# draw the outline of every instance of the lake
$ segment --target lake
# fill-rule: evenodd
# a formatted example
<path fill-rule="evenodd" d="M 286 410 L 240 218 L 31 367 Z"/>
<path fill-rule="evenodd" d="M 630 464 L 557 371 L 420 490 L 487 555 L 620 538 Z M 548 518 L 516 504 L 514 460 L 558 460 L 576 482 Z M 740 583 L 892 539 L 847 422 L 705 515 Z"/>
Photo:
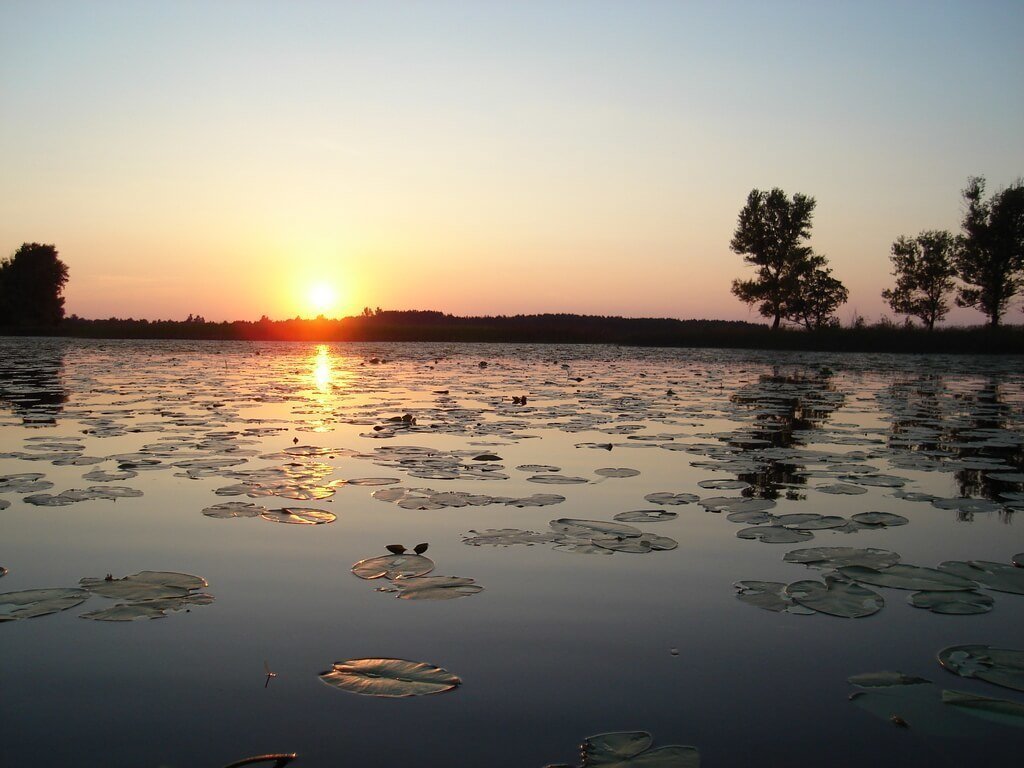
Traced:
<path fill-rule="evenodd" d="M 997 765 L 1019 760 L 1024 739 L 1021 690 L 943 669 L 935 655 L 950 645 L 1024 649 L 1023 569 L 1010 565 L 1024 550 L 1024 368 L 1020 358 L 869 355 L 534 345 L 216 343 L 0 339 L 0 567 L 0 619 L 44 611 L 0 626 L 0 764 L 14 766 L 220 766 L 262 752 L 298 752 L 294 766 L 423 766 L 516 768 L 575 763 L 584 738 L 609 731 L 648 730 L 655 745 L 693 745 L 706 766 Z M 403 659 L 438 666 L 460 680 L 452 690 L 400 699 L 361 694 L 320 678 L 338 662 L 367 658 Z M 385 555 L 411 578 L 358 578 L 352 565 Z M 935 683 L 851 686 L 850 676 L 887 669 Z M 145 584 L 121 578 L 145 571 L 190 574 L 207 582 Z M 942 702 L 940 689 L 1005 700 L 1012 705 Z M 435 575 L 463 579 L 417 582 L 420 543 Z M 378 693 L 381 677 L 357 680 Z M 387 545 L 404 545 L 410 552 L 390 557 Z"/>

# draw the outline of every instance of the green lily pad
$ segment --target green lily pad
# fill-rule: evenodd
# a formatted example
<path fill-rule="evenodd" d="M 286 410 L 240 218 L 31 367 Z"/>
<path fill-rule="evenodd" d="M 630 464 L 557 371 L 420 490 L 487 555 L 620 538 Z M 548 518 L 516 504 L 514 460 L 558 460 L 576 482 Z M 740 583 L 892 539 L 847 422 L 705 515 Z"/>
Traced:
<path fill-rule="evenodd" d="M 420 577 L 432 571 L 435 566 L 434 561 L 425 556 L 417 554 L 389 554 L 361 560 L 352 566 L 352 573 L 362 579 L 373 579 L 384 578 L 391 579 Z"/>
<path fill-rule="evenodd" d="M 613 516 L 613 520 L 626 523 L 636 522 L 640 523 L 649 522 L 657 522 L 670 520 L 677 517 L 679 513 L 665 510 L 636 510 L 634 511 L 620 512 Z"/>
<path fill-rule="evenodd" d="M 1020 595 L 1024 595 L 1024 569 L 1002 563 L 987 561 L 947 561 L 939 564 L 938 569 L 977 582 L 984 587 L 992 590 Z"/>
<path fill-rule="evenodd" d="M 908 602 L 914 607 L 926 609 L 934 613 L 948 615 L 972 615 L 984 613 L 991 611 L 994 601 L 991 597 L 982 593 L 970 590 L 956 591 L 923 591 L 915 592 L 908 597 Z"/>
<path fill-rule="evenodd" d="M 79 581 L 81 587 L 95 594 L 110 598 L 121 599 L 133 602 L 163 598 L 181 598 L 187 596 L 191 590 L 207 587 L 205 579 L 193 575 L 174 572 L 143 571 L 120 579 L 108 578 L 84 578 Z"/>
<path fill-rule="evenodd" d="M 461 684 L 461 679 L 443 669 L 426 663 L 390 658 L 358 658 L 335 662 L 331 669 L 320 674 L 321 681 L 330 686 L 355 693 L 383 697 L 404 697 L 434 694 L 452 690 Z"/>
<path fill-rule="evenodd" d="M 0 622 L 31 618 L 59 612 L 79 605 L 89 597 L 89 591 L 75 588 L 49 588 L 45 589 L 33 589 L 0 594 Z"/>
<path fill-rule="evenodd" d="M 786 592 L 787 584 L 780 582 L 756 581 L 738 581 L 733 585 L 738 591 L 737 598 L 741 601 L 769 611 L 790 613 L 802 615 L 813 615 L 816 611 L 796 603 Z"/>
<path fill-rule="evenodd" d="M 786 594 L 799 604 L 825 614 L 846 618 L 858 618 L 870 616 L 882 609 L 884 605 L 884 599 L 881 595 L 858 584 L 842 581 L 826 574 L 823 583 L 810 580 L 797 581 L 787 587 Z"/>
<path fill-rule="evenodd" d="M 910 521 L 906 517 L 892 513 L 872 511 L 873 512 L 859 513 L 851 515 L 851 519 L 860 524 L 865 526 L 876 527 L 892 527 L 905 525 Z"/>
<path fill-rule="evenodd" d="M 1024 692 L 1024 650 L 995 648 L 985 645 L 962 645 L 944 648 L 937 655 L 939 663 L 947 670 L 963 677 L 980 679 L 996 685 Z"/>
<path fill-rule="evenodd" d="M 589 737 L 583 742 L 581 768 L 699 768 L 700 762 L 699 750 L 691 746 L 672 745 L 651 749 L 653 739 L 648 732 L 618 732 L 601 734 Z"/>
<path fill-rule="evenodd" d="M 856 565 L 838 567 L 838 572 L 847 579 L 876 586 L 919 591 L 972 591 L 978 586 L 975 582 L 957 575 L 935 569 L 905 564 L 898 564 L 882 569 L 878 569 Z"/>
<path fill-rule="evenodd" d="M 313 525 L 330 523 L 336 520 L 336 515 L 322 510 L 310 508 L 280 508 L 260 513 L 260 517 L 271 522 L 290 524 Z"/>
<path fill-rule="evenodd" d="M 380 588 L 381 592 L 397 592 L 398 599 L 413 600 L 448 600 L 472 595 L 480 592 L 484 589 L 471 578 L 448 576 L 422 576 L 418 577 L 397 577 L 392 583 Z"/>
<path fill-rule="evenodd" d="M 836 568 L 842 566 L 857 565 L 880 569 L 896 564 L 900 558 L 898 554 L 887 550 L 868 548 L 834 547 L 815 547 L 793 550 L 786 553 L 783 559 L 788 562 L 805 564 L 813 568 Z"/>

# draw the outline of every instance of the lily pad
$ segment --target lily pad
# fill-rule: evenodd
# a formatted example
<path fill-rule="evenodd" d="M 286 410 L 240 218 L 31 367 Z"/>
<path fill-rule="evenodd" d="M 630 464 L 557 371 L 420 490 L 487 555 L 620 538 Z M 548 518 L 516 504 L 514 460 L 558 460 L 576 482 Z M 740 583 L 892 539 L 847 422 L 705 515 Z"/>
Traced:
<path fill-rule="evenodd" d="M 905 564 L 897 564 L 881 569 L 857 565 L 838 567 L 838 572 L 847 579 L 876 586 L 910 590 L 939 591 L 972 591 L 978 586 L 975 582 L 957 575 L 930 568 Z"/>
<path fill-rule="evenodd" d="M 975 581 L 987 589 L 1020 595 L 1024 595 L 1024 569 L 1001 563 L 989 561 L 947 561 L 939 564 L 938 569 L 968 579 Z"/>
<path fill-rule="evenodd" d="M 336 520 L 336 515 L 322 510 L 309 508 L 280 508 L 259 513 L 261 518 L 272 522 L 290 524 L 313 525 L 330 523 Z"/>
<path fill-rule="evenodd" d="M 837 483 L 828 485 L 818 486 L 815 490 L 822 493 L 837 495 L 859 495 L 867 492 L 866 488 L 855 485 L 843 483 Z"/>
<path fill-rule="evenodd" d="M 220 519 L 241 518 L 249 518 L 258 516 L 268 511 L 265 507 L 249 502 L 225 502 L 210 506 L 202 510 L 202 514 L 208 517 Z"/>
<path fill-rule="evenodd" d="M 671 745 L 651 749 L 653 739 L 649 733 L 641 731 L 605 733 L 589 737 L 583 742 L 581 768 L 699 768 L 700 762 L 699 750 L 691 746 Z"/>
<path fill-rule="evenodd" d="M 1000 699 L 996 699 L 959 691 L 943 690 L 942 695 L 942 703 L 954 707 L 970 715 L 1001 724 L 1024 729 L 1024 704 Z"/>
<path fill-rule="evenodd" d="M 471 578 L 448 576 L 424 576 L 408 578 L 399 576 L 386 586 L 379 589 L 384 592 L 397 592 L 398 599 L 413 600 L 448 600 L 472 595 L 480 592 L 484 589 Z"/>
<path fill-rule="evenodd" d="M 59 612 L 79 605 L 89 597 L 89 592 L 83 589 L 71 588 L 48 588 L 46 589 L 33 589 L 0 594 L 0 622 L 31 618 Z"/>
<path fill-rule="evenodd" d="M 151 619 L 166 617 L 168 611 L 178 611 L 185 610 L 194 605 L 204 605 L 213 602 L 213 596 L 206 593 L 198 593 L 178 597 L 144 600 L 136 602 L 123 603 L 81 614 L 79 618 L 101 621 L 130 621 L 142 618 Z"/>
<path fill-rule="evenodd" d="M 679 513 L 665 510 L 633 510 L 635 511 L 620 512 L 613 516 L 613 520 L 626 523 L 635 522 L 641 523 L 648 522 L 657 522 L 670 520 L 677 517 Z"/>
<path fill-rule="evenodd" d="M 391 579 L 420 577 L 432 571 L 435 566 L 434 561 L 427 557 L 419 554 L 406 554 L 391 554 L 365 559 L 356 563 L 352 567 L 352 573 L 362 579 L 373 579 L 384 578 Z"/>
<path fill-rule="evenodd" d="M 864 673 L 849 677 L 848 682 L 859 687 L 869 688 L 876 687 L 884 687 L 896 685 L 910 685 L 931 683 L 931 681 L 920 677 L 909 676 L 897 671 L 881 671 L 872 673 Z"/>
<path fill-rule="evenodd" d="M 982 593 L 970 590 L 956 591 L 923 591 L 915 592 L 908 597 L 908 602 L 914 607 L 926 609 L 934 613 L 948 615 L 972 615 L 990 612 L 995 601 L 991 597 Z"/>
<path fill-rule="evenodd" d="M 905 525 L 910 521 L 906 517 L 892 513 L 872 511 L 873 512 L 859 513 L 851 515 L 851 519 L 862 525 L 872 527 L 892 527 Z"/>
<path fill-rule="evenodd" d="M 754 581 L 738 581 L 733 585 L 738 591 L 737 598 L 741 601 L 769 611 L 790 613 L 802 615 L 813 615 L 816 611 L 796 603 L 786 592 L 787 584 L 780 582 Z"/>
<path fill-rule="evenodd" d="M 595 470 L 595 474 L 603 477 L 612 478 L 624 478 L 637 476 L 641 473 L 639 470 L 628 468 L 602 468 Z"/>
<path fill-rule="evenodd" d="M 809 540 L 813 538 L 813 534 L 806 531 L 794 530 L 775 524 L 749 527 L 739 530 L 736 535 L 740 539 L 759 540 L 765 543 L 795 543 Z"/>
<path fill-rule="evenodd" d="M 164 598 L 179 598 L 187 596 L 193 590 L 208 586 L 206 580 L 194 575 L 172 572 L 143 571 L 123 578 L 84 578 L 80 580 L 80 587 L 103 597 L 127 600 L 132 602 Z"/>
<path fill-rule="evenodd" d="M 808 580 L 794 582 L 787 587 L 786 594 L 799 604 L 825 614 L 847 618 L 859 618 L 869 616 L 881 610 L 884 605 L 884 599 L 881 595 L 858 584 L 842 581 L 826 574 L 824 583 Z"/>
<path fill-rule="evenodd" d="M 946 647 L 937 654 L 938 662 L 947 670 L 962 677 L 980 679 L 999 686 L 1019 691 L 1024 691 L 1024 650 L 995 648 L 985 645 L 962 645 Z"/>
<path fill-rule="evenodd" d="M 550 526 L 554 531 L 570 535 L 581 535 L 585 536 L 602 535 L 611 535 L 626 538 L 642 536 L 642 531 L 632 526 L 620 523 L 605 521 L 567 518 L 550 521 Z"/>
<path fill-rule="evenodd" d="M 683 505 L 693 503 L 699 501 L 699 496 L 688 493 L 657 492 L 645 495 L 644 499 L 648 502 L 661 505 Z"/>
<path fill-rule="evenodd" d="M 836 568 L 842 566 L 857 565 L 880 569 L 896 564 L 900 558 L 899 554 L 885 550 L 869 548 L 833 547 L 816 547 L 794 550 L 786 553 L 783 558 L 785 562 L 800 563 L 813 568 Z"/>
<path fill-rule="evenodd" d="M 354 693 L 383 697 L 404 697 L 434 694 L 452 690 L 461 684 L 461 679 L 441 668 L 426 663 L 390 658 L 358 658 L 335 662 L 331 669 L 320 674 L 320 679 L 327 685 Z"/>

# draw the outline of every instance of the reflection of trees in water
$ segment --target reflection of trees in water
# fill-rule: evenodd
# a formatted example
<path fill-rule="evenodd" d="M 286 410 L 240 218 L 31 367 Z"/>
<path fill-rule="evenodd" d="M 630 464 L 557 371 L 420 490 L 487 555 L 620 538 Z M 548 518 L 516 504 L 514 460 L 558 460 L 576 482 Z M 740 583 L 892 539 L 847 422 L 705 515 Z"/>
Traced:
<path fill-rule="evenodd" d="M 835 390 L 829 374 L 823 373 L 814 376 L 780 375 L 777 369 L 770 375 L 762 375 L 756 384 L 741 388 L 731 398 L 733 402 L 750 408 L 754 413 L 754 419 L 744 434 L 749 436 L 749 440 L 742 438 L 730 440 L 730 444 L 748 450 L 755 465 L 754 471 L 737 473 L 737 478 L 752 485 L 743 494 L 767 498 L 777 498 L 784 488 L 789 497 L 797 496 L 797 490 L 788 486 L 807 484 L 806 476 L 796 473 L 802 468 L 798 465 L 770 455 L 772 449 L 786 449 L 807 444 L 807 434 L 818 429 L 844 401 L 844 396 Z"/>
<path fill-rule="evenodd" d="M 1022 485 L 990 477 L 993 472 L 1024 472 L 1024 441 L 1020 434 L 1019 411 L 1004 400 L 1001 381 L 994 377 L 987 378 L 978 389 L 953 392 L 941 376 L 923 376 L 912 381 L 893 384 L 881 402 L 887 402 L 892 415 L 889 445 L 891 450 L 915 452 L 922 456 L 922 469 L 938 470 L 952 469 L 959 496 L 986 499 L 1003 503 L 1002 493 L 1021 489 Z M 957 512 L 958 520 L 971 521 L 976 513 L 962 510 Z M 999 514 L 1007 522 L 1012 516 L 1013 510 L 1004 508 Z M 915 468 L 911 461 L 903 466 Z"/>
<path fill-rule="evenodd" d="M 39 345 L 23 341 L 15 345 L 0 347 L 0 407 L 10 408 L 14 413 L 22 417 L 24 424 L 53 424 L 68 398 L 63 385 L 64 349 L 41 341 Z"/>

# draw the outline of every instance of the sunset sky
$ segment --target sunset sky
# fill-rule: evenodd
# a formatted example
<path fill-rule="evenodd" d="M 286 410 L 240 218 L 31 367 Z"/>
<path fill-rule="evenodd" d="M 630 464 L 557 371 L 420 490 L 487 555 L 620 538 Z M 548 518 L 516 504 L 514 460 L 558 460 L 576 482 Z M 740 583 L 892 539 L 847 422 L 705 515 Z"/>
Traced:
<path fill-rule="evenodd" d="M 181 318 L 192 312 L 217 320 L 316 314 L 310 291 L 336 295 L 328 315 L 356 314 L 364 305 L 470 314 L 562 312 L 761 320 L 729 294 L 730 280 L 749 273 L 728 243 L 750 189 L 778 187 L 818 199 L 812 242 L 850 289 L 850 302 L 838 312 L 845 324 L 856 311 L 874 320 L 885 310 L 878 293 L 890 284 L 889 246 L 897 236 L 934 228 L 959 229 L 962 189 L 970 175 L 985 175 L 993 192 L 1024 174 L 1024 2 L 961 2 L 517 2 L 63 2 L 2 0 L 0 15 L 0 255 L 11 255 L 23 241 L 55 243 L 71 271 L 66 310 L 87 317 Z M 981 322 L 981 314 L 960 310 L 955 322 Z"/>

